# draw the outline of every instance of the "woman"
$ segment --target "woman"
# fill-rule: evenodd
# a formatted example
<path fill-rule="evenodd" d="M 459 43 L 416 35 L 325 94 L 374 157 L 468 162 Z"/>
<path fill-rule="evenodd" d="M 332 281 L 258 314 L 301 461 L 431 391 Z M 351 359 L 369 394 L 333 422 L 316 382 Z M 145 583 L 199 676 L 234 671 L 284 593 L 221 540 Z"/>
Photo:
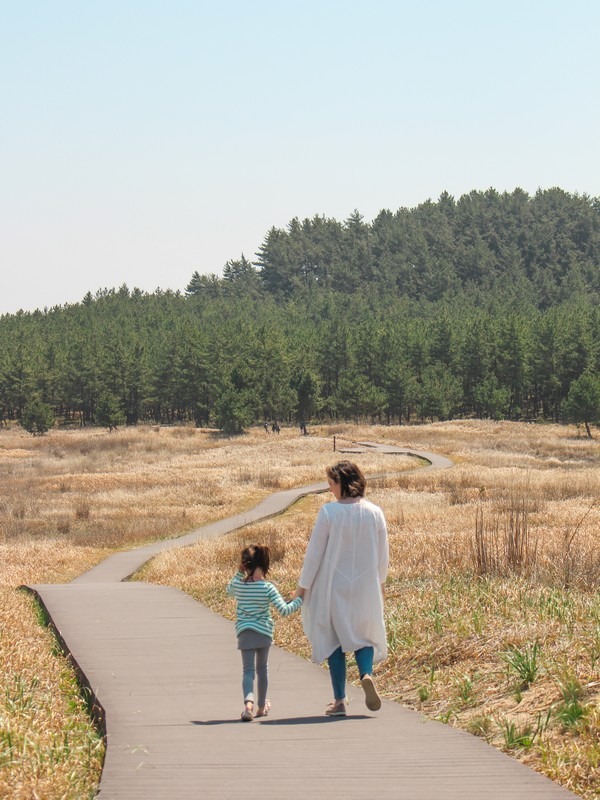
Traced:
<path fill-rule="evenodd" d="M 381 707 L 381 701 L 372 678 L 373 664 L 387 656 L 386 634 L 383 613 L 383 587 L 387 574 L 389 553 L 386 523 L 382 510 L 364 498 L 366 480 L 358 466 L 349 461 L 343 461 L 326 469 L 329 486 L 336 502 L 326 504 L 320 510 L 308 544 L 296 596 L 303 596 L 302 618 L 304 630 L 312 646 L 312 660 L 317 663 L 328 660 L 334 698 L 325 711 L 328 716 L 346 716 L 346 652 L 354 652 L 368 709 L 375 711 Z"/>

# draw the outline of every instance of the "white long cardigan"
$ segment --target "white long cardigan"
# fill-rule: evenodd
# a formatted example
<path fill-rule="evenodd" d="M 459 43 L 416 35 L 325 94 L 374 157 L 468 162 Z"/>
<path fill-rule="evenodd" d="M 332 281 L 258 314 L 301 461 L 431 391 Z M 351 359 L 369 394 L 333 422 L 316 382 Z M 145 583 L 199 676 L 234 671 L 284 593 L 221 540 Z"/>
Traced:
<path fill-rule="evenodd" d="M 321 663 L 340 646 L 344 652 L 351 652 L 366 646 L 374 647 L 374 661 L 382 661 L 387 655 L 387 648 L 381 587 L 386 578 L 389 559 L 389 547 L 385 518 L 380 508 L 362 497 L 358 502 L 337 501 L 325 504 L 319 511 L 306 552 L 299 584 L 305 591 L 302 618 L 305 633 L 312 645 L 312 661 Z"/>

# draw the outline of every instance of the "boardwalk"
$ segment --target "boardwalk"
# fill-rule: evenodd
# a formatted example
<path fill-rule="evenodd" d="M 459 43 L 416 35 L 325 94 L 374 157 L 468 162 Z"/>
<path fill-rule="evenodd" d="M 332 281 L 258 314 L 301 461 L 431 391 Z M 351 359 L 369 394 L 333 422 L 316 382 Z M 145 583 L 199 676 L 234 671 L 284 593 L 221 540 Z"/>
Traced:
<path fill-rule="evenodd" d="M 102 800 L 176 800 L 236 798 L 329 798 L 338 794 L 348 798 L 380 797 L 408 800 L 565 800 L 575 796 L 472 736 L 425 718 L 388 700 L 376 714 L 366 710 L 361 691 L 349 686 L 349 716 L 343 720 L 323 717 L 323 709 L 332 692 L 326 670 L 274 647 L 270 659 L 270 696 L 274 707 L 270 716 L 244 725 L 238 720 L 241 709 L 241 666 L 232 623 L 219 617 L 177 589 L 123 581 L 153 555 L 167 548 L 184 546 L 206 536 L 217 536 L 246 524 L 281 512 L 302 495 L 327 490 L 325 482 L 311 486 L 275 494 L 248 512 L 199 529 L 183 537 L 115 555 L 69 584 L 32 586 L 84 680 L 92 690 L 107 733 L 106 758 L 98 797 Z M 436 455 L 397 448 L 385 448 L 389 453 L 408 453 L 430 461 L 430 469 L 449 466 L 451 462 Z"/>

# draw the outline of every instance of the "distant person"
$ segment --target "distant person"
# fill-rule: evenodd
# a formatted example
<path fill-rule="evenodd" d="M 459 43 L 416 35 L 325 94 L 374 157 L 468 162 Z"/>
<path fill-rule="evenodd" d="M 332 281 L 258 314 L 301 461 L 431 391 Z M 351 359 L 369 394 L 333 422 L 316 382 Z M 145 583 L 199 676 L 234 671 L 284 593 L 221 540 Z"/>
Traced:
<path fill-rule="evenodd" d="M 263 426 L 266 432 L 269 433 L 269 427 L 268 422 L 265 422 Z"/>
<path fill-rule="evenodd" d="M 301 435 L 308 435 L 307 427 L 305 422 L 301 420 L 300 425 L 300 431 Z"/>
<path fill-rule="evenodd" d="M 278 421 L 274 421 L 272 425 L 272 432 L 279 434 L 280 432 L 280 428 L 277 422 Z"/>
<path fill-rule="evenodd" d="M 333 691 L 333 702 L 327 706 L 325 713 L 330 716 L 346 716 L 346 653 L 354 652 L 368 709 L 374 711 L 380 709 L 381 701 L 373 680 L 373 664 L 386 658 L 387 650 L 383 600 L 389 557 L 388 535 L 384 515 L 380 508 L 364 498 L 366 479 L 357 465 L 349 461 L 342 461 L 326 469 L 329 487 L 336 501 L 321 506 L 306 550 L 303 567 L 294 597 L 304 597 L 302 616 L 304 630 L 312 645 L 312 660 L 319 664 L 327 659 Z"/>
<path fill-rule="evenodd" d="M 303 602 L 300 596 L 287 603 L 273 584 L 266 579 L 270 564 L 269 547 L 262 545 L 251 545 L 242 550 L 239 569 L 227 586 L 227 593 L 235 598 L 237 602 L 236 624 L 237 646 L 241 651 L 243 668 L 242 687 L 244 699 L 244 709 L 241 715 L 241 721 L 252 721 L 253 717 L 262 717 L 268 714 L 271 705 L 267 699 L 268 679 L 268 654 L 272 642 L 274 625 L 269 606 L 274 605 L 282 616 L 288 616 L 299 608 Z M 257 706 L 254 712 L 254 689 L 255 677 L 257 684 Z"/>

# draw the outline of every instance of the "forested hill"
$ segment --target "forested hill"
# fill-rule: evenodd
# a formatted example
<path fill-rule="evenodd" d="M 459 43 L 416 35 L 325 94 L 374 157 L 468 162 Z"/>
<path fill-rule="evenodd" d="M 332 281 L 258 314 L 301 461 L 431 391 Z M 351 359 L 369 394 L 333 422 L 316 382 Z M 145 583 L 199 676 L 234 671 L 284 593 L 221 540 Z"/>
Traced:
<path fill-rule="evenodd" d="M 583 291 L 600 299 L 600 199 L 570 194 L 555 188 L 530 196 L 521 190 L 502 194 L 493 190 L 473 192 L 456 200 L 444 193 L 436 203 L 429 201 L 409 210 L 381 211 L 371 224 L 365 223 L 357 211 L 343 223 L 320 216 L 301 221 L 293 219 L 285 230 L 271 228 L 259 250 L 254 268 L 246 259 L 227 262 L 222 289 L 237 281 L 253 282 L 263 290 L 281 299 L 325 289 L 348 294 L 368 292 L 432 301 L 459 294 L 478 299 L 493 293 L 522 298 L 540 308 L 546 308 Z M 195 275 L 190 290 L 201 290 L 215 280 Z"/>
<path fill-rule="evenodd" d="M 153 421 L 165 423 L 192 421 L 233 432 L 266 420 L 371 419 L 397 423 L 471 415 L 515 419 L 571 419 L 589 424 L 600 420 L 600 200 L 552 189 L 531 197 L 519 190 L 506 194 L 473 192 L 456 201 L 448 195 L 411 209 L 380 213 L 369 225 L 356 212 L 344 223 L 318 216 L 268 232 L 253 264 L 244 257 L 226 263 L 222 276 L 193 274 L 185 291 L 145 293 L 123 287 L 87 295 L 80 304 L 0 317 L 0 421 L 20 420 L 29 429 L 41 431 L 54 421 L 107 425 Z"/>

